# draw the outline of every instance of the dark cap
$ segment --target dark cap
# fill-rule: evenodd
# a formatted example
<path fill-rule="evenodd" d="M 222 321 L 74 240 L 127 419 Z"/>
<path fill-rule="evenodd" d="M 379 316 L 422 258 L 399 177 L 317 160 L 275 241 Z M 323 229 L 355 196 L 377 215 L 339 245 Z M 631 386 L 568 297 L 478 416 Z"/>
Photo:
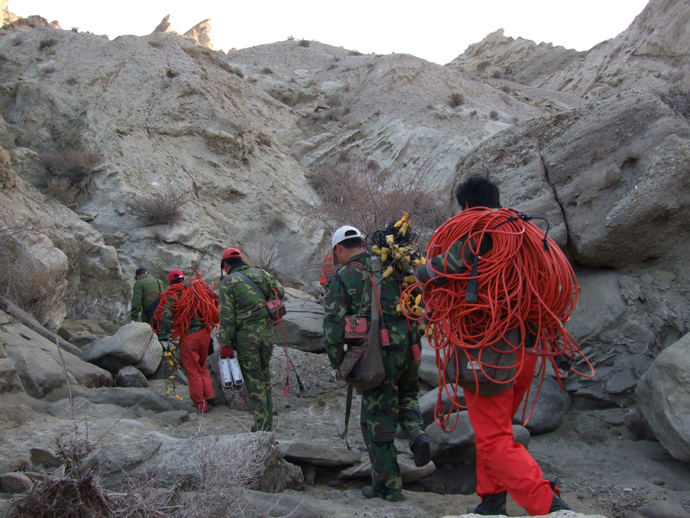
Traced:
<path fill-rule="evenodd" d="M 146 274 L 148 273 L 146 269 L 142 267 L 141 267 L 137 269 L 135 273 L 135 280 L 136 278 L 136 277 L 142 274 Z"/>

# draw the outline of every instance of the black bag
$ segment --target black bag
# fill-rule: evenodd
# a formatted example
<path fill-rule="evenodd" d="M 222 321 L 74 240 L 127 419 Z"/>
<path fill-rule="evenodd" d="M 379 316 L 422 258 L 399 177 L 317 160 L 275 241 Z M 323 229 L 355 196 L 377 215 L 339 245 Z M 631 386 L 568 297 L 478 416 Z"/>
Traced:
<path fill-rule="evenodd" d="M 446 383 L 454 383 L 463 388 L 473 392 L 478 391 L 481 396 L 491 396 L 505 392 L 514 385 L 514 379 L 516 375 L 517 352 L 515 349 L 519 342 L 519 330 L 515 329 L 506 333 L 504 338 L 490 347 L 465 348 L 457 347 L 453 349 L 446 365 L 445 376 Z M 512 381 L 504 383 L 507 379 Z"/>

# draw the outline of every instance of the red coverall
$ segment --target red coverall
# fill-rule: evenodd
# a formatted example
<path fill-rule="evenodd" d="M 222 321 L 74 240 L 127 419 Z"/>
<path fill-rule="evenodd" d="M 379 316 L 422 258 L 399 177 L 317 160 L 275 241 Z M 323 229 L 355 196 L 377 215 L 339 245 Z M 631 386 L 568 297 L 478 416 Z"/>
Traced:
<path fill-rule="evenodd" d="M 206 362 L 208 354 L 210 339 L 210 333 L 206 327 L 197 331 L 184 336 L 180 340 L 180 352 L 182 364 L 186 371 L 188 379 L 190 397 L 195 404 L 200 404 L 205 402 L 205 400 L 215 398 L 215 394 Z"/>
<path fill-rule="evenodd" d="M 533 379 L 537 356 L 525 354 L 522 369 L 513 386 L 505 392 L 492 396 L 482 396 L 465 389 L 465 398 L 469 405 L 468 412 L 470 421 L 475 433 L 475 442 L 477 454 L 477 493 L 483 500 L 486 495 L 507 491 L 516 503 L 525 509 L 531 516 L 548 514 L 553 498 L 553 491 L 548 480 L 544 480 L 539 465 L 522 445 L 513 440 L 512 419 Z M 518 364 L 523 360 L 518 351 Z"/>

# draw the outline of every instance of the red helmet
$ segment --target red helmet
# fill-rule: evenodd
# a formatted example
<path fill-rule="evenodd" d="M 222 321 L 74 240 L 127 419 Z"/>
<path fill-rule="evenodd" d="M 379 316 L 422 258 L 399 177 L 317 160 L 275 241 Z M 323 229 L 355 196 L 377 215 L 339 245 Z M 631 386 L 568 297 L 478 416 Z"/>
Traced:
<path fill-rule="evenodd" d="M 175 280 L 180 279 L 184 280 L 184 275 L 182 271 L 180 270 L 171 270 L 169 274 L 169 282 L 171 282 Z"/>
<path fill-rule="evenodd" d="M 222 259 L 237 258 L 242 259 L 242 255 L 240 251 L 238 249 L 234 248 L 228 248 L 224 250 L 222 255 Z"/>

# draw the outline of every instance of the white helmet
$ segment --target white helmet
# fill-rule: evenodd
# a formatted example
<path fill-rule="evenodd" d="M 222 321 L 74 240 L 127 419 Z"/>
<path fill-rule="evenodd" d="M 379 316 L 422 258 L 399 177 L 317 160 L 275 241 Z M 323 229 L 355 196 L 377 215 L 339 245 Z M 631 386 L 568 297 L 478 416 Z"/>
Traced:
<path fill-rule="evenodd" d="M 355 238 L 360 237 L 358 238 L 364 239 L 364 237 L 360 231 L 355 227 L 346 225 L 346 226 L 341 227 L 335 231 L 332 237 L 332 248 L 335 248 L 336 245 L 348 239 Z"/>

